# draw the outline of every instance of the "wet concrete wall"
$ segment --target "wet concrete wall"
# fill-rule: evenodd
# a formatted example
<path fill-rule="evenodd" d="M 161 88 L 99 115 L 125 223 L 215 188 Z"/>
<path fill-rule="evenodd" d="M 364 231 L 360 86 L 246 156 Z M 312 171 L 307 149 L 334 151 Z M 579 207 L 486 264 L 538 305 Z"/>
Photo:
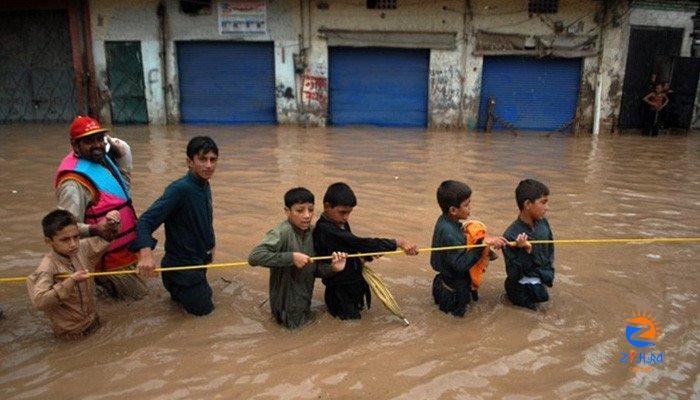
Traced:
<path fill-rule="evenodd" d="M 308 66 L 305 73 L 313 79 L 328 83 L 328 41 L 321 32 L 325 30 L 344 30 L 362 32 L 392 32 L 453 33 L 457 38 L 451 49 L 431 49 L 429 75 L 428 107 L 429 111 L 428 120 L 430 126 L 443 127 L 451 127 L 460 126 L 460 107 L 464 77 L 464 68 L 461 62 L 462 56 L 461 36 L 465 7 L 465 1 L 417 2 L 398 3 L 397 9 L 390 10 L 367 9 L 365 2 L 329 1 L 324 2 L 328 7 L 318 7 L 319 2 L 312 1 L 309 13 L 310 46 L 308 56 Z M 327 122 L 328 97 L 323 92 L 328 90 L 322 87 L 321 95 L 304 96 L 305 123 L 323 125 Z M 409 48 L 425 48 L 425 44 L 413 43 L 409 39 L 396 43 L 396 47 Z M 356 46 L 373 46 L 377 43 L 357 41 Z"/>
<path fill-rule="evenodd" d="M 223 34 L 219 32 L 217 2 L 213 2 L 211 15 L 193 16 L 180 12 L 176 2 L 168 2 L 168 15 L 169 43 L 191 40 L 225 40 L 248 41 L 273 41 L 275 48 L 275 68 L 276 102 L 278 122 L 282 123 L 295 122 L 297 108 L 296 93 L 286 89 L 295 87 L 295 81 L 292 54 L 299 52 L 298 41 L 298 33 L 300 29 L 299 18 L 299 2 L 290 0 L 267 1 L 267 34 Z M 177 66 L 175 46 L 171 46 L 166 54 L 169 75 L 173 85 L 177 88 Z M 169 113 L 168 120 L 180 121 L 178 90 L 172 90 L 172 102 L 168 105 Z"/>
<path fill-rule="evenodd" d="M 118 2 L 103 0 L 92 0 L 90 5 L 96 69 L 98 84 L 103 101 L 100 117 L 109 122 L 109 92 L 107 84 L 104 42 L 112 40 L 141 40 L 149 120 L 152 124 L 175 123 L 180 121 L 179 87 L 176 48 L 176 41 L 204 40 L 271 41 L 275 42 L 275 74 L 277 115 L 279 123 L 296 122 L 298 110 L 296 88 L 292 54 L 299 52 L 298 34 L 300 30 L 299 17 L 299 2 L 290 0 L 267 2 L 267 34 L 223 34 L 219 32 L 217 2 L 212 3 L 211 11 L 203 15 L 190 15 L 182 12 L 177 1 L 164 1 L 165 9 L 165 64 L 161 57 L 162 49 L 160 22 L 157 12 L 159 2 L 155 0 L 134 0 Z"/>
<path fill-rule="evenodd" d="M 529 14 L 527 1 L 506 2 L 494 0 L 485 0 L 481 1 L 471 1 L 472 8 L 471 13 L 472 17 L 471 26 L 468 26 L 466 71 L 468 71 L 465 84 L 464 111 L 466 128 L 475 129 L 478 121 L 483 57 L 473 55 L 474 33 L 479 30 L 491 32 L 533 35 L 534 36 L 554 34 L 554 24 L 561 22 L 568 33 L 578 35 L 596 35 L 599 26 L 595 21 L 595 14 L 598 9 L 597 3 L 566 0 L 560 1 L 557 14 L 539 16 Z M 592 123 L 592 109 L 595 71 L 597 67 L 596 57 L 586 57 L 583 61 L 579 99 L 576 115 L 582 129 L 589 131 Z"/>
<path fill-rule="evenodd" d="M 644 8 L 638 7 L 633 9 L 630 14 L 630 25 L 656 26 L 678 28 L 683 29 L 683 40 L 679 56 L 686 57 L 691 57 L 693 24 L 692 18 L 696 12 L 692 4 L 685 7 L 680 7 L 676 10 L 660 10 L 652 8 Z M 695 106 L 691 124 L 691 128 L 700 129 L 700 97 L 697 95 L 700 90 L 696 90 Z M 700 89 L 700 82 L 698 87 Z"/>
<path fill-rule="evenodd" d="M 629 39 L 629 7 L 626 1 L 621 1 L 609 8 L 602 23 L 603 27 L 602 34 L 602 51 L 600 72 L 601 82 L 601 132 L 605 133 L 613 130 L 617 123 L 621 102 L 624 77 L 624 71 L 627 58 L 627 50 Z M 618 23 L 613 22 L 613 18 L 618 18 Z"/>
<path fill-rule="evenodd" d="M 160 49 L 158 22 L 156 12 L 157 2 L 150 0 L 134 0 L 126 2 L 113 2 L 106 0 L 94 0 L 90 2 L 92 39 L 96 78 L 100 101 L 100 119 L 111 123 L 110 100 L 111 95 L 109 90 L 105 49 L 105 41 L 140 41 L 142 55 L 145 92 L 149 122 L 156 124 L 165 124 L 165 113 L 161 64 L 159 55 Z"/>
<path fill-rule="evenodd" d="M 435 2 L 399 2 L 395 10 L 367 9 L 365 1 L 280 0 L 267 2 L 267 34 L 221 34 L 218 29 L 217 2 L 213 2 L 211 12 L 204 15 L 187 15 L 181 11 L 177 1 L 165 1 L 165 49 L 161 44 L 161 32 L 157 0 L 134 0 L 119 2 L 92 0 L 90 6 L 97 79 L 102 99 L 101 117 L 109 122 L 109 92 L 107 84 L 104 42 L 111 40 L 141 40 L 149 121 L 156 124 L 180 122 L 178 73 L 175 42 L 179 41 L 202 40 L 271 41 L 275 43 L 275 75 L 277 118 L 279 123 L 298 123 L 304 125 L 325 125 L 328 120 L 328 55 L 329 41 L 326 30 L 343 30 L 354 32 L 397 32 L 433 34 L 450 33 L 455 39 L 451 48 L 431 48 L 422 43 L 401 42 L 395 47 L 430 48 L 430 64 L 428 82 L 428 122 L 431 127 L 474 129 L 477 125 L 481 92 L 483 57 L 474 55 L 476 31 L 538 35 L 553 35 L 556 23 L 563 25 L 566 33 L 576 35 L 596 35 L 601 33 L 601 2 L 561 0 L 557 14 L 533 15 L 528 13 L 526 0 L 511 2 L 497 0 L 459 0 Z M 600 72 L 602 87 L 601 115 L 604 131 L 611 130 L 619 113 L 630 23 L 692 28 L 691 12 L 664 11 L 644 9 L 630 9 L 626 0 L 611 3 L 602 22 L 601 55 L 584 57 L 575 126 L 577 132 L 591 132 L 595 87 Z M 682 55 L 690 51 L 689 38 L 685 34 Z M 370 41 L 355 43 L 359 46 L 372 46 L 377 44 Z M 299 62 L 295 71 L 295 57 Z"/>
<path fill-rule="evenodd" d="M 602 77 L 601 126 L 601 132 L 613 131 L 619 117 L 628 51 L 631 26 L 646 26 L 680 28 L 684 30 L 680 55 L 685 57 L 690 56 L 691 44 L 690 34 L 693 27 L 692 17 L 695 11 L 692 7 L 685 10 L 656 9 L 647 3 L 630 4 L 626 1 L 619 1 L 610 8 L 604 24 L 603 36 Z M 618 23 L 612 20 L 616 15 Z M 698 117 L 692 120 L 697 121 Z"/>

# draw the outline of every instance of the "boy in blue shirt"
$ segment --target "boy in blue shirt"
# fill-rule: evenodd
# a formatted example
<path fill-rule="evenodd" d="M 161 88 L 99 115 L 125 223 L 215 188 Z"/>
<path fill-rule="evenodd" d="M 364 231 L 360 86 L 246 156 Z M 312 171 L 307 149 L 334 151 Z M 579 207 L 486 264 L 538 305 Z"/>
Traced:
<path fill-rule="evenodd" d="M 483 248 L 474 248 L 466 250 L 437 251 L 431 253 L 430 262 L 433 269 L 438 273 L 433 280 L 433 298 L 441 311 L 461 317 L 465 314 L 467 305 L 471 299 L 471 279 L 469 271 L 484 255 Z M 465 220 L 471 215 L 471 189 L 465 183 L 452 180 L 448 180 L 441 183 L 437 191 L 437 201 L 443 213 L 437 220 L 433 235 L 431 247 L 438 247 L 457 246 L 465 244 L 465 238 L 461 220 Z M 508 244 L 503 237 L 494 237 L 487 235 L 476 243 L 485 243 L 498 250 Z"/>
<path fill-rule="evenodd" d="M 520 211 L 518 217 L 507 229 L 504 233 L 504 237 L 510 241 L 516 241 L 519 245 L 515 247 L 507 247 L 503 249 L 507 275 L 505 283 L 505 288 L 508 299 L 515 305 L 535 310 L 537 303 L 548 301 L 549 297 L 546 287 L 552 287 L 554 276 L 554 244 L 545 244 L 534 246 L 529 245 L 527 239 L 538 240 L 553 240 L 553 235 L 545 215 L 548 210 L 549 188 L 541 182 L 531 179 L 527 179 L 520 182 L 515 191 L 517 205 Z"/>
<path fill-rule="evenodd" d="M 209 136 L 196 136 L 189 141 L 186 151 L 188 167 L 188 173 L 168 186 L 160 198 L 155 201 L 139 219 L 136 228 L 137 239 L 132 243 L 132 250 L 137 252 L 139 260 L 137 267 L 142 275 L 153 276 L 156 263 L 152 251 L 157 242 L 151 235 L 161 225 L 165 225 L 165 254 L 161 262 L 161 267 L 169 267 L 210 264 L 214 258 L 215 240 L 213 225 L 213 209 L 211 191 L 209 182 L 215 171 L 219 155 L 216 143 Z M 199 316 L 207 315 L 213 311 L 212 290 L 207 280 L 205 269 L 173 271 L 162 274 L 162 282 L 174 301 L 182 306 L 188 313 Z"/>

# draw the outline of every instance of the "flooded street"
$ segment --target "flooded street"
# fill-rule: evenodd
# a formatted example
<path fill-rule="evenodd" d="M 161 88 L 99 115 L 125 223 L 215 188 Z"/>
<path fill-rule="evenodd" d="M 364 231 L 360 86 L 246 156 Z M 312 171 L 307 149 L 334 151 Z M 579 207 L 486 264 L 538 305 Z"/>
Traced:
<path fill-rule="evenodd" d="M 360 321 L 348 322 L 330 318 L 323 304 L 323 285 L 317 281 L 313 307 L 320 317 L 310 325 L 292 333 L 273 323 L 267 302 L 268 271 L 261 268 L 224 269 L 209 271 L 216 309 L 209 317 L 190 317 L 172 303 L 159 278 L 150 281 L 151 294 L 141 302 L 123 303 L 101 300 L 97 306 L 104 326 L 84 341 L 68 342 L 55 339 L 44 315 L 31 310 L 24 284 L 0 284 L 0 305 L 7 319 L 0 320 L 0 398 L 164 399 L 253 398 L 547 399 L 552 398 L 691 398 L 700 396 L 700 298 L 700 244 L 561 245 L 556 247 L 556 275 L 550 301 L 535 312 L 511 306 L 504 296 L 505 269 L 502 257 L 489 266 L 479 296 L 462 319 L 442 314 L 432 302 L 431 285 L 434 275 L 427 255 L 383 257 L 372 264 L 390 288 L 412 324 L 406 328 L 376 301 Z M 112 134 L 131 143 L 134 158 L 132 194 L 137 212 L 142 213 L 169 183 L 185 173 L 185 146 L 190 137 L 207 133 L 219 144 L 220 161 L 212 182 L 217 249 L 215 262 L 243 261 L 265 233 L 284 218 L 282 196 L 289 187 L 303 185 L 316 194 L 317 217 L 326 185 L 341 180 L 352 186 L 359 200 L 350 220 L 355 233 L 361 236 L 402 237 L 428 248 L 439 211 L 434 192 L 443 179 L 463 180 L 473 188 L 473 217 L 485 222 L 493 234 L 500 234 L 518 215 L 513 193 L 518 181 L 528 176 L 545 182 L 551 190 L 549 219 L 555 239 L 700 237 L 700 136 L 602 136 L 598 138 L 532 134 L 440 132 L 370 128 L 226 127 L 171 126 L 167 127 L 117 127 Z M 0 125 L 0 276 L 22 276 L 34 271 L 45 251 L 39 220 L 56 205 L 51 182 L 56 166 L 69 149 L 66 125 Z M 639 373 L 619 362 L 620 353 L 632 350 L 625 338 L 625 320 L 637 313 L 653 316 L 659 336 L 653 352 L 663 352 L 663 362 Z M 156 255 L 162 256 L 162 239 Z"/>

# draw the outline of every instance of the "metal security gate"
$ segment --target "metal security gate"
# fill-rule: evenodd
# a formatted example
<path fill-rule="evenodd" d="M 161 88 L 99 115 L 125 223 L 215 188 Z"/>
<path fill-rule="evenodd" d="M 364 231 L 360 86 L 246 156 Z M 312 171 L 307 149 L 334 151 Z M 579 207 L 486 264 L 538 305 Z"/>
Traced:
<path fill-rule="evenodd" d="M 76 104 L 68 14 L 66 10 L 34 10 L 30 11 L 10 11 L 0 12 L 0 122 L 59 122 L 70 121 L 76 114 Z"/>
<path fill-rule="evenodd" d="M 330 122 L 335 125 L 365 124 L 383 126 L 423 127 L 427 125 L 429 61 L 429 50 L 418 49 L 332 47 L 329 51 L 329 110 Z"/>
<path fill-rule="evenodd" d="M 274 47 L 272 42 L 177 42 L 177 51 L 179 74 L 181 121 L 185 123 L 211 123 L 234 124 L 259 123 L 272 124 L 276 123 L 274 56 Z"/>
<path fill-rule="evenodd" d="M 106 41 L 105 46 L 108 80 L 111 99 L 110 99 L 112 122 L 118 124 L 148 123 L 147 108 L 146 104 L 141 45 L 139 41 Z"/>
<path fill-rule="evenodd" d="M 488 98 L 496 100 L 494 113 L 497 118 L 493 126 L 497 129 L 507 128 L 512 129 L 546 131 L 562 130 L 573 121 L 577 102 L 581 77 L 581 59 L 517 57 L 505 56 L 484 57 L 478 127 L 482 128 L 486 127 Z"/>
<path fill-rule="evenodd" d="M 699 77 L 700 79 L 700 58 L 694 57 L 677 57 L 673 59 L 673 71 L 671 76 L 670 85 L 672 92 L 668 94 L 669 102 L 665 110 L 663 124 L 667 127 L 678 128 L 687 130 L 691 128 L 695 104 L 696 93 Z"/>

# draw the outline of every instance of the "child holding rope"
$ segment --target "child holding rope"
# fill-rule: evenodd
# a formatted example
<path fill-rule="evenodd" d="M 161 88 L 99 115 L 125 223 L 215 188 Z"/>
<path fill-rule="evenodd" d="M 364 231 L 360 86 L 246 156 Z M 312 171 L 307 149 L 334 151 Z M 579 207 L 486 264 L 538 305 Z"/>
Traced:
<path fill-rule="evenodd" d="M 552 287 L 554 276 L 554 244 L 532 246 L 528 244 L 527 239 L 538 240 L 553 240 L 553 235 L 545 215 L 548 210 L 549 188 L 541 182 L 531 179 L 527 179 L 520 182 L 515 191 L 516 199 L 519 210 L 519 216 L 507 229 L 504 233 L 504 237 L 510 241 L 516 241 L 517 247 L 507 247 L 503 249 L 507 275 L 504 287 L 508 298 L 515 305 L 535 310 L 537 303 L 548 301 L 549 297 L 546 287 Z"/>
<path fill-rule="evenodd" d="M 95 236 L 83 239 L 79 239 L 78 221 L 69 211 L 57 209 L 43 217 L 42 224 L 46 243 L 53 249 L 49 254 L 45 255 L 36 271 L 27 278 L 27 286 L 31 303 L 35 308 L 44 312 L 50 321 L 55 335 L 63 339 L 78 339 L 93 333 L 99 326 L 99 320 L 95 310 L 94 291 L 94 281 L 88 278 L 88 271 L 93 271 L 119 230 L 120 220 L 119 211 L 111 210 L 100 224 L 103 237 Z M 65 279 L 57 279 L 55 276 L 61 274 L 70 275 Z"/>
<path fill-rule="evenodd" d="M 314 196 L 307 188 L 297 187 L 288 191 L 284 196 L 286 220 L 268 232 L 260 243 L 250 253 L 248 263 L 252 266 L 262 266 L 270 269 L 269 290 L 271 312 L 277 323 L 289 329 L 297 328 L 313 320 L 314 315 L 311 310 L 311 302 L 316 277 L 326 278 L 345 269 L 345 253 L 333 253 L 332 263 L 310 261 L 314 254 L 312 231 L 313 232 Z"/>
<path fill-rule="evenodd" d="M 218 147 L 212 138 L 205 136 L 196 136 L 189 140 L 186 149 L 188 171 L 184 176 L 170 183 L 161 196 L 139 218 L 136 228 L 136 238 L 132 244 L 132 250 L 138 253 L 139 261 L 137 267 L 140 273 L 146 276 L 155 276 L 156 261 L 153 252 L 157 242 L 152 233 L 163 224 L 165 229 L 165 254 L 161 261 L 161 267 L 172 267 L 210 264 L 214 258 L 216 242 L 213 225 L 213 208 L 210 181 L 216 169 L 219 156 Z M 170 271 L 161 275 L 162 282 L 174 302 L 182 306 L 186 312 L 198 316 L 208 315 L 214 310 L 213 293 L 207 278 L 207 268 L 184 271 Z"/>
<path fill-rule="evenodd" d="M 394 251 L 400 246 L 408 256 L 418 254 L 416 246 L 402 239 L 366 238 L 355 236 L 352 232 L 348 221 L 350 214 L 357 203 L 356 195 L 346 183 L 338 182 L 328 187 L 323 199 L 324 211 L 319 219 L 313 232 L 315 252 L 320 256 L 329 255 L 336 251 L 340 251 L 350 254 L 372 252 Z M 330 277 L 324 278 L 323 282 L 326 287 L 324 295 L 324 299 L 330 314 L 343 320 L 361 318 L 360 310 L 371 307 L 371 296 L 370 287 L 363 277 L 362 272 L 362 261 L 358 258 L 349 258 L 344 270 Z"/>
<path fill-rule="evenodd" d="M 482 247 L 435 252 L 431 253 L 430 262 L 433 269 L 438 273 L 434 278 L 432 291 L 434 300 L 442 312 L 460 317 L 464 316 L 468 304 L 472 298 L 477 299 L 470 272 L 474 268 L 480 268 L 483 264 L 488 262 L 489 256 L 488 245 L 498 250 L 508 244 L 503 237 L 494 237 L 486 235 L 485 228 L 482 224 L 479 230 L 484 233 L 469 243 L 471 245 L 486 244 L 488 247 Z M 434 230 L 431 247 L 443 247 L 465 245 L 465 235 L 462 222 L 470 216 L 472 207 L 471 200 L 471 189 L 465 183 L 452 180 L 442 181 L 437 191 L 437 201 L 442 211 L 442 215 L 438 218 Z"/>

